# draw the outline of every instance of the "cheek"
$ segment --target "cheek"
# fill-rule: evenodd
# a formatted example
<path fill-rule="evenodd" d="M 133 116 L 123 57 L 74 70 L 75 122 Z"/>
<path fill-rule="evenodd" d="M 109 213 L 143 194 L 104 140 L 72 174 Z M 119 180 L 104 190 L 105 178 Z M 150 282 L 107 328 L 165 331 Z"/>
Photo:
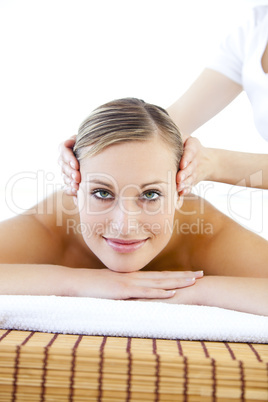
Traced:
<path fill-rule="evenodd" d="M 168 215 L 169 215 L 173 216 L 176 208 L 177 207 L 178 195 L 177 191 L 172 188 L 173 189 L 169 189 L 168 193 L 156 201 L 146 202 L 140 205 L 140 207 L 143 211 L 143 212 L 149 216 Z"/>
<path fill-rule="evenodd" d="M 141 220 L 142 226 L 144 230 L 152 233 L 156 236 L 161 237 L 170 238 L 172 234 L 175 213 L 176 209 L 177 197 L 177 193 L 173 191 L 170 192 L 168 197 L 161 198 L 160 202 L 153 202 L 145 204 L 142 209 L 142 215 Z"/>
<path fill-rule="evenodd" d="M 174 216 L 168 215 L 167 215 L 162 219 L 161 224 L 161 237 L 166 240 L 164 241 L 169 241 L 172 235 L 173 230 Z"/>
<path fill-rule="evenodd" d="M 144 214 L 142 221 L 142 228 L 144 233 L 149 232 L 153 234 L 155 238 L 161 241 L 167 242 L 171 238 L 173 230 L 175 210 L 175 208 L 167 213 L 163 212 L 153 215 Z"/>
<path fill-rule="evenodd" d="M 114 208 L 114 204 L 112 200 L 111 201 L 107 200 L 103 201 L 97 198 L 87 190 L 87 192 L 80 184 L 81 188 L 80 187 L 78 191 L 77 194 L 77 203 L 80 214 L 83 212 L 94 216 L 95 215 L 102 214 L 106 213 L 110 211 Z"/>
<path fill-rule="evenodd" d="M 100 214 L 95 211 L 90 210 L 88 202 L 88 198 L 83 191 L 79 190 L 77 196 L 77 203 L 79 212 L 80 220 L 80 225 L 82 229 L 81 233 L 86 243 L 89 244 L 96 234 L 103 232 L 103 228 L 104 224 L 103 220 Z"/>

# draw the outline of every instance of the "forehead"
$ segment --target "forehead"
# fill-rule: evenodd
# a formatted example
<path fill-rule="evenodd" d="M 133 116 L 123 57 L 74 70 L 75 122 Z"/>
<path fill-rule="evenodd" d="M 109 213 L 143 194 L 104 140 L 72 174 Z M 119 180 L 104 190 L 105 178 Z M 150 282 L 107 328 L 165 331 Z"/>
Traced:
<path fill-rule="evenodd" d="M 155 180 L 155 178 L 162 179 L 166 177 L 168 172 L 176 173 L 176 160 L 174 152 L 171 148 L 158 137 L 155 137 L 144 141 L 133 141 L 121 143 L 109 146 L 97 154 L 83 158 L 80 162 L 80 168 L 83 180 L 87 173 L 105 174 L 114 176 L 115 179 L 119 177 L 124 177 L 127 182 L 140 182 L 141 178 L 151 179 Z"/>

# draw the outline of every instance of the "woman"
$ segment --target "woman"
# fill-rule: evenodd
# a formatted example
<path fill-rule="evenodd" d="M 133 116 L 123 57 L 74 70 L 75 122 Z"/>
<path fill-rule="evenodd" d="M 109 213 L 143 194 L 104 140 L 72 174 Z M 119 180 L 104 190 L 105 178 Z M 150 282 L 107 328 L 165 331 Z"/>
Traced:
<path fill-rule="evenodd" d="M 20 294 L 77 296 L 122 299 L 160 300 L 171 303 L 198 304 L 227 308 L 251 313 L 268 315 L 268 252 L 267 241 L 241 227 L 199 197 L 190 196 L 184 200 L 178 193 L 176 181 L 182 150 L 182 140 L 177 127 L 163 109 L 131 98 L 114 101 L 97 108 L 80 126 L 74 150 L 80 164 L 81 182 L 75 205 L 73 198 L 61 193 L 56 193 L 28 212 L 0 224 L 0 269 L 1 275 L 0 294 Z"/>
<path fill-rule="evenodd" d="M 190 137 L 192 133 L 223 109 L 245 89 L 252 106 L 256 127 L 264 139 L 268 140 L 268 109 L 267 105 L 268 93 L 268 5 L 253 8 L 249 21 L 228 36 L 209 65 L 201 74 L 184 95 L 179 98 L 174 104 L 167 109 L 171 117 L 178 126 L 183 136 L 185 149 L 180 165 L 181 170 L 178 176 L 179 190 L 184 195 L 190 192 L 192 186 L 203 180 L 209 180 L 223 182 L 235 185 L 243 180 L 246 186 L 268 189 L 268 154 L 255 154 L 208 148 L 203 147 L 197 139 Z M 80 180 L 79 166 L 73 155 L 71 150 L 75 140 L 71 139 L 62 144 L 60 159 L 68 194 L 76 194 Z M 262 171 L 262 183 L 252 180 L 252 174 Z"/>

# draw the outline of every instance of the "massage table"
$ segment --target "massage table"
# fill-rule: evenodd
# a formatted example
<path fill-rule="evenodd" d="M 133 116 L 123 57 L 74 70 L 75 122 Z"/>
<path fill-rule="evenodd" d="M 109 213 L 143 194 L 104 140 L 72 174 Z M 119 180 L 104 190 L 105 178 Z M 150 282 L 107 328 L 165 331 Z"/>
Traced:
<path fill-rule="evenodd" d="M 17 401 L 72 401 L 76 402 L 91 401 L 184 401 L 195 402 L 210 401 L 268 401 L 268 317 L 263 317 L 220 309 L 200 306 L 180 306 L 161 303 L 75 298 L 64 298 L 52 296 L 0 296 L 0 372 L 0 402 Z"/>
<path fill-rule="evenodd" d="M 268 401 L 268 345 L 262 344 L 149 339 L 122 337 L 75 335 L 45 333 L 30 331 L 0 330 L 0 400 L 4 402 L 11 401 L 111 401 L 197 401 Z"/>

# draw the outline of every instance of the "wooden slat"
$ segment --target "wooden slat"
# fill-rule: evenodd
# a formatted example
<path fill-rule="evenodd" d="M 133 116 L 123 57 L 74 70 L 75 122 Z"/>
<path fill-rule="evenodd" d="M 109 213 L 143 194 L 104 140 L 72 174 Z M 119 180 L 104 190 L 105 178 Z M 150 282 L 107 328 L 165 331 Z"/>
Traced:
<path fill-rule="evenodd" d="M 24 331 L 12 331 L 0 330 L 0 402 L 35 401 L 110 401 L 183 401 L 188 402 L 203 401 L 268 401 L 268 345 L 262 344 L 168 340 L 72 335 L 43 333 Z"/>

